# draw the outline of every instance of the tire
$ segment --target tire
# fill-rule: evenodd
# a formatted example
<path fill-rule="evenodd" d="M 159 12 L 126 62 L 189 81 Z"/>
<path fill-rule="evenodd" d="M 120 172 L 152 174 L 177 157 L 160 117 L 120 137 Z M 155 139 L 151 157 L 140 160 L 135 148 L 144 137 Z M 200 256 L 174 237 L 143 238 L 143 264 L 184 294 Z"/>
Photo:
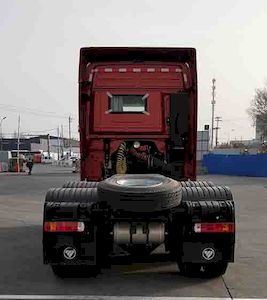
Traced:
<path fill-rule="evenodd" d="M 99 200 L 107 203 L 114 210 L 120 210 L 134 212 L 149 212 L 167 210 L 178 206 L 181 201 L 181 186 L 179 182 L 164 176 L 156 174 L 128 174 L 124 175 L 115 175 L 99 183 L 98 187 L 99 195 Z"/>
<path fill-rule="evenodd" d="M 77 265 L 72 266 L 68 265 L 51 265 L 52 270 L 55 275 L 60 278 L 64 278 L 91 277 L 96 277 L 99 272 L 100 272 L 97 267 L 93 266 L 81 266 Z"/>
<path fill-rule="evenodd" d="M 78 203 L 76 202 L 83 203 L 93 203 L 98 201 L 98 192 L 96 188 L 53 188 L 49 190 L 48 191 L 46 195 L 45 202 L 65 202 Z"/>
<path fill-rule="evenodd" d="M 210 181 L 181 181 L 182 188 L 183 187 L 207 187 L 214 186 L 216 185 L 212 182 Z"/>
<path fill-rule="evenodd" d="M 224 200 L 222 201 L 229 200 L 233 200 L 233 197 L 231 192 L 229 188 L 224 186 L 210 186 L 208 187 L 183 187 L 182 190 L 182 202 L 191 201 L 202 201 L 200 200 L 209 201 L 217 201 Z"/>
<path fill-rule="evenodd" d="M 63 185 L 63 188 L 95 188 L 97 187 L 99 182 L 91 182 L 83 181 L 77 182 L 73 181 L 75 182 L 68 182 Z"/>
<path fill-rule="evenodd" d="M 180 271 L 180 274 L 189 277 L 209 278 L 213 278 L 221 276 L 221 275 L 225 274 L 228 264 L 227 262 L 207 263 L 202 264 L 196 263 L 184 263 L 178 262 L 178 266 Z"/>

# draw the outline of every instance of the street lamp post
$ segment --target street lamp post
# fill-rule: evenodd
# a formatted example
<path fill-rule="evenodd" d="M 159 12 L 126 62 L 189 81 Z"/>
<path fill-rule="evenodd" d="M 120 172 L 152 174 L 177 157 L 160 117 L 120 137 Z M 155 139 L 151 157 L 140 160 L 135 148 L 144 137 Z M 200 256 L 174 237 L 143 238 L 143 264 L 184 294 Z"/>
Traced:
<path fill-rule="evenodd" d="M 1 148 L 0 148 L 2 152 L 3 137 L 2 126 L 3 119 L 4 121 L 6 119 L 6 117 L 2 117 L 0 120 L 0 127 L 1 141 Z"/>

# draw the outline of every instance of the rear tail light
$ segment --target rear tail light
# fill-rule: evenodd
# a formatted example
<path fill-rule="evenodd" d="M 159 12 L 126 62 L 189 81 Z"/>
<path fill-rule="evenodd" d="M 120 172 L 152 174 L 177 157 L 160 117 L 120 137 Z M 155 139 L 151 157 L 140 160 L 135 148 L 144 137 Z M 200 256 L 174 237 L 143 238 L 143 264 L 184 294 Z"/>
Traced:
<path fill-rule="evenodd" d="M 45 222 L 44 225 L 44 231 L 47 232 L 83 232 L 85 228 L 84 222 L 63 221 L 62 221 L 58 222 Z"/>
<path fill-rule="evenodd" d="M 235 232 L 235 224 L 233 223 L 196 223 L 194 226 L 194 231 L 197 233 L 231 233 Z"/>

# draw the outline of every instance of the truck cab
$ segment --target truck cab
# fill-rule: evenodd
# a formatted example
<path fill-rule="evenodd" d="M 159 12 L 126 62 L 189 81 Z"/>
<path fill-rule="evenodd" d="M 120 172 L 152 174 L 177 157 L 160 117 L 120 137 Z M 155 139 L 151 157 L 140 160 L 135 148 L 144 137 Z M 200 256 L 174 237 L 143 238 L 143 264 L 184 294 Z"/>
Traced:
<path fill-rule="evenodd" d="M 187 48 L 82 48 L 80 54 L 79 83 L 79 99 L 81 154 L 81 180 L 99 181 L 115 174 L 148 173 L 158 173 L 179 180 L 196 179 L 196 146 L 197 110 L 196 49 Z"/>

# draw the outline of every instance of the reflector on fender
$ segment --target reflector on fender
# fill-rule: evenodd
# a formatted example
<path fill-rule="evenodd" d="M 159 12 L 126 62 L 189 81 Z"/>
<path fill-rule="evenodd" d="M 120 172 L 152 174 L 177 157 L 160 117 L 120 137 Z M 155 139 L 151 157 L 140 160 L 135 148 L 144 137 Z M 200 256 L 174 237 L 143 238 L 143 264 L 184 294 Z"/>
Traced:
<path fill-rule="evenodd" d="M 63 221 L 58 221 L 60 222 L 45 222 L 44 225 L 44 231 L 47 232 L 83 232 L 85 228 L 84 222 Z"/>
<path fill-rule="evenodd" d="M 233 223 L 196 223 L 194 226 L 194 231 L 197 233 L 233 233 L 235 230 L 235 224 Z"/>

